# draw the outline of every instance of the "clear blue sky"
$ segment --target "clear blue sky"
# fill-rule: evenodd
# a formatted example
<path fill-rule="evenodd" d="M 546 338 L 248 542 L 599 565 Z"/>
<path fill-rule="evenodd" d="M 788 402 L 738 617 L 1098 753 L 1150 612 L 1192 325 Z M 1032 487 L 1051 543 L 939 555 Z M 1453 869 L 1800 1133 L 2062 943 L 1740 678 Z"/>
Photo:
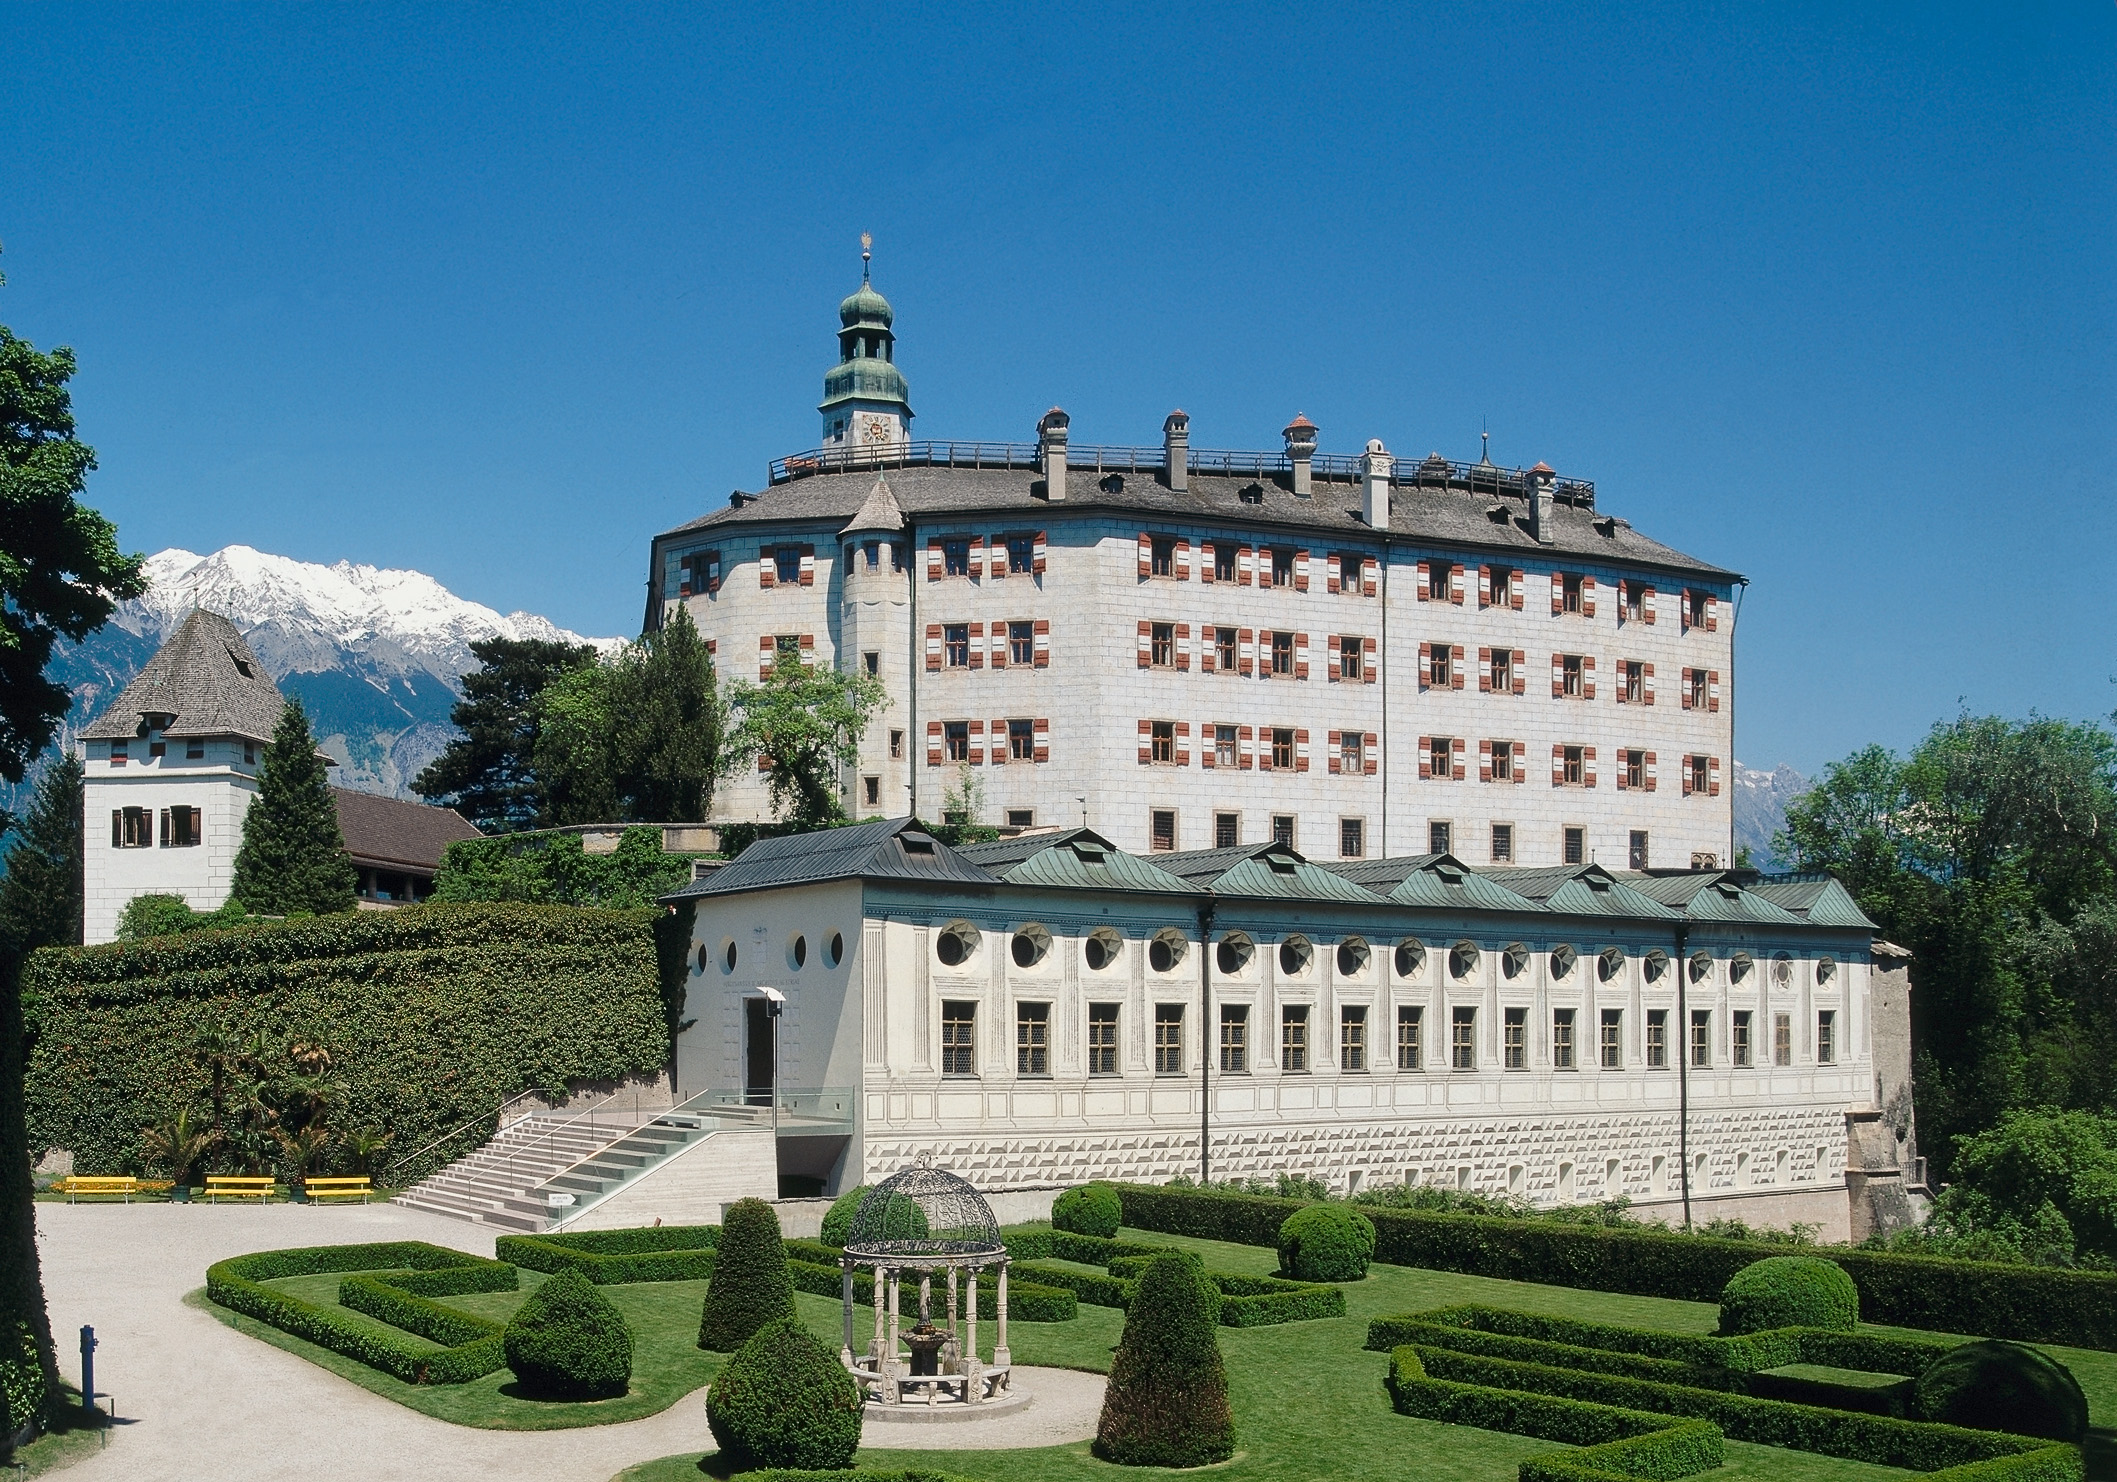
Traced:
<path fill-rule="evenodd" d="M 75 405 L 102 462 L 90 488 L 132 549 L 247 543 L 291 556 L 419 567 L 467 597 L 604 635 L 637 629 L 649 536 L 762 483 L 767 459 L 813 445 L 837 299 L 857 282 L 857 233 L 870 228 L 922 434 L 1026 439 L 1046 406 L 1065 405 L 1079 441 L 1152 443 L 1169 408 L 1187 408 L 1199 446 L 1268 448 L 1296 410 L 1322 424 L 1324 447 L 1476 456 L 1482 418 L 1497 459 L 1596 478 L 1604 506 L 1672 544 L 1752 577 L 1740 628 L 1739 757 L 1811 769 L 1872 739 L 1900 747 L 1955 709 L 2097 717 L 2117 706 L 2110 603 L 2117 524 L 2117 5 L 1251 8 L 861 7 L 801 11 L 496 6 L 15 7 L 0 109 L 0 323 L 81 355 Z"/>

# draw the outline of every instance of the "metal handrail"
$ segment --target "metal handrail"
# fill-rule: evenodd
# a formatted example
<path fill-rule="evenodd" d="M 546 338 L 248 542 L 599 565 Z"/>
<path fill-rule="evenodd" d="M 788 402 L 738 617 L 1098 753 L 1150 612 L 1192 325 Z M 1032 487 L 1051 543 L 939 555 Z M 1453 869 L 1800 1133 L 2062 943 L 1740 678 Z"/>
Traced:
<path fill-rule="evenodd" d="M 565 1118 L 548 1120 L 539 1140 L 515 1145 L 509 1152 L 508 1166 L 510 1181 L 519 1177 L 517 1162 L 533 1147 L 540 1146 L 547 1149 L 559 1133 L 586 1119 L 592 1119 L 625 1094 L 627 1088 L 620 1086 L 596 1102 Z M 637 1129 L 640 1106 L 641 1088 L 635 1083 L 631 1088 L 634 1122 L 625 1135 Z"/>
<path fill-rule="evenodd" d="M 490 1116 L 495 1134 L 509 1124 L 503 1120 L 508 1109 L 522 1101 L 543 1095 L 539 1090 L 524 1090 L 504 1100 L 493 1113 L 479 1116 L 444 1134 L 415 1151 L 393 1160 L 384 1170 L 386 1175 L 449 1142 L 472 1128 L 484 1126 Z"/>
<path fill-rule="evenodd" d="M 527 1194 L 539 1189 L 547 1189 L 559 1180 L 599 1158 L 611 1148 L 637 1134 L 643 1126 L 675 1116 L 691 1116 L 710 1117 L 710 1113 L 703 1113 L 693 1110 L 694 1105 L 705 1101 L 714 1093 L 700 1092 L 682 1102 L 657 1111 L 648 1120 L 636 1122 L 619 1134 L 573 1162 L 543 1177 L 523 1192 Z M 585 1212 L 588 1206 L 576 1206 L 554 1220 L 553 1229 Z"/>

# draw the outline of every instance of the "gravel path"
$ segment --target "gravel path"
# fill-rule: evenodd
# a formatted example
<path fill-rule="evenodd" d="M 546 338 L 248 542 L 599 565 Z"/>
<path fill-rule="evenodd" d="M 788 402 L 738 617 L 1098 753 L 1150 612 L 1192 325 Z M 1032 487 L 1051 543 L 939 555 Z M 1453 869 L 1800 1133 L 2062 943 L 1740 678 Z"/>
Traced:
<path fill-rule="evenodd" d="M 490 1257 L 492 1230 L 399 1206 L 38 1205 L 43 1274 L 64 1370 L 77 1379 L 77 1329 L 93 1323 L 101 1343 L 96 1356 L 98 1390 L 115 1395 L 121 1424 L 105 1450 L 68 1471 L 82 1482 L 196 1479 L 381 1479 L 603 1482 L 642 1460 L 713 1447 L 700 1396 L 687 1396 L 659 1415 L 623 1424 L 544 1432 L 491 1431 L 455 1426 L 406 1409 L 303 1360 L 246 1336 L 180 1301 L 213 1262 L 250 1251 L 326 1243 L 419 1239 Z M 1020 1382 L 1039 1397 L 1023 1411 L 963 1426 L 890 1426 L 889 1444 L 921 1449 L 1012 1448 L 1080 1440 L 1093 1434 L 1103 1386 L 1100 1376 L 1024 1368 Z"/>

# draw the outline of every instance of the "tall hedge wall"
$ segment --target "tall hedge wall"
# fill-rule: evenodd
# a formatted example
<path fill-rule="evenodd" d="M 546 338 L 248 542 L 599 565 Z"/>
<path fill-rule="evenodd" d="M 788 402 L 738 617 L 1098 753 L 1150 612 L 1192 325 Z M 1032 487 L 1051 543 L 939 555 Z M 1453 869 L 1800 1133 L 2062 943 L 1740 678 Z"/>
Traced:
<path fill-rule="evenodd" d="M 254 1031 L 313 1039 L 328 1048 L 346 1097 L 336 1125 L 390 1131 L 397 1157 L 493 1109 L 516 1092 L 660 1071 L 670 1060 L 670 1001 L 681 989 L 681 972 L 666 991 L 658 941 L 674 918 L 655 910 L 616 911 L 514 904 L 470 904 L 354 913 L 137 943 L 41 950 L 25 966 L 25 984 L 42 996 L 46 1015 L 27 1070 L 30 1149 L 71 1148 L 80 1173 L 118 1173 L 136 1167 L 142 1130 L 175 1098 L 207 1102 L 208 1080 L 191 1047 L 209 1027 L 239 1044 Z M 396 1176 L 417 1177 L 476 1143 L 469 1137 Z"/>

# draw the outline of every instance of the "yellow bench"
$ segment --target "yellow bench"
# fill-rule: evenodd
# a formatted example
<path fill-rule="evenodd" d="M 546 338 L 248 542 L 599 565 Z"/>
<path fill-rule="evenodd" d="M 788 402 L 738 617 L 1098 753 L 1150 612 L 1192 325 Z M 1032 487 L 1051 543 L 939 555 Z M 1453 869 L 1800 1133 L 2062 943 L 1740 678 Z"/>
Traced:
<path fill-rule="evenodd" d="M 128 1205 L 133 1195 L 144 1192 L 141 1179 L 127 1176 L 94 1176 L 68 1175 L 53 1186 L 54 1190 L 66 1193 L 69 1203 L 75 1202 L 78 1197 L 121 1197 Z"/>
<path fill-rule="evenodd" d="M 217 1202 L 218 1197 L 270 1199 L 277 1191 L 276 1179 L 269 1177 L 215 1175 L 208 1174 L 206 1182 L 206 1192 L 210 1202 Z"/>
<path fill-rule="evenodd" d="M 365 1204 L 371 1193 L 371 1180 L 368 1176 L 349 1177 L 309 1178 L 304 1181 L 304 1187 L 310 1200 L 356 1198 Z"/>

